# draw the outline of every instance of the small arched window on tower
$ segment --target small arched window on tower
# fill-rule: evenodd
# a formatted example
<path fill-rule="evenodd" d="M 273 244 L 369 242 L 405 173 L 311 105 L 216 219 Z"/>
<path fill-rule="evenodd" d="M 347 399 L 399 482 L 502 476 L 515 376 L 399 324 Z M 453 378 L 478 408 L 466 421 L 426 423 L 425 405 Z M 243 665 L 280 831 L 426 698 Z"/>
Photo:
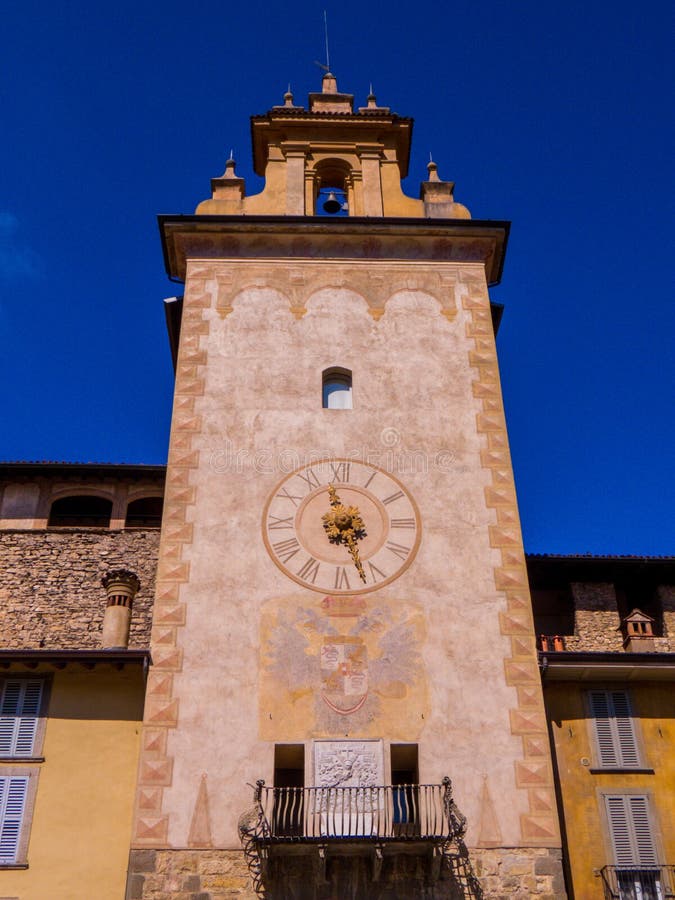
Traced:
<path fill-rule="evenodd" d="M 352 374 L 350 370 L 339 367 L 332 367 L 323 371 L 322 378 L 322 404 L 325 409 L 349 409 L 353 408 L 352 397 Z"/>

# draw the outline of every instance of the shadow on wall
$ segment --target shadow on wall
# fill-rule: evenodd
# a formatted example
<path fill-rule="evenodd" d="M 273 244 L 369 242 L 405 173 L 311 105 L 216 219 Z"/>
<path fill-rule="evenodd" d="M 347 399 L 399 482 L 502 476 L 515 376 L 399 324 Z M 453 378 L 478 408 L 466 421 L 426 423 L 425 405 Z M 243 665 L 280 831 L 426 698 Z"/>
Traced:
<path fill-rule="evenodd" d="M 326 881 L 322 884 L 317 877 L 313 877 L 314 870 L 306 857 L 295 857 L 282 876 L 274 879 L 267 888 L 260 886 L 257 893 L 268 900 L 365 900 L 433 900 L 483 900 L 484 894 L 472 867 L 467 847 L 462 842 L 450 851 L 444 851 L 438 880 L 432 881 L 429 876 L 429 857 L 399 853 L 385 858 L 377 882 L 373 878 L 373 863 L 371 857 L 338 857 L 327 860 Z"/>

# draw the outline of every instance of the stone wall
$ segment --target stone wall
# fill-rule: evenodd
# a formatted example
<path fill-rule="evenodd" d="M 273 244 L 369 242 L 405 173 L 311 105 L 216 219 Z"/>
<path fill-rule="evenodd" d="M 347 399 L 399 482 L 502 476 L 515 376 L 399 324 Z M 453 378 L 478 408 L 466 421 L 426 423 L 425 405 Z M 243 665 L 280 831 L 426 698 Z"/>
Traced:
<path fill-rule="evenodd" d="M 560 851 L 537 848 L 503 848 L 471 850 L 471 867 L 460 857 L 444 855 L 437 880 L 431 879 L 431 865 L 428 857 L 406 853 L 390 854 L 385 847 L 382 867 L 378 880 L 374 882 L 372 859 L 367 856 L 328 856 L 324 881 L 317 866 L 318 850 L 314 849 L 311 855 L 285 856 L 283 873 L 271 862 L 271 872 L 277 876 L 257 893 L 242 852 L 233 850 L 135 850 L 131 852 L 126 900 L 224 900 L 235 897 L 246 900 L 264 897 L 270 900 L 336 900 L 347 897 L 357 900 L 395 900 L 421 898 L 428 900 L 493 900 L 507 896 L 513 900 L 535 897 L 541 900 L 565 900 Z"/>
<path fill-rule="evenodd" d="M 131 624 L 130 647 L 148 648 L 160 530 L 111 531 L 107 529 L 62 529 L 56 530 L 0 531 L 0 647 L 7 649 L 94 649 L 100 647 L 101 630 L 107 595 L 101 584 L 101 577 L 112 568 L 127 568 L 136 572 L 141 582 L 141 588 L 134 602 Z"/>
<path fill-rule="evenodd" d="M 663 630 L 664 638 L 668 639 L 670 645 L 666 649 L 671 649 L 671 646 L 675 647 L 675 585 L 660 585 L 657 590 L 657 594 L 662 612 L 663 618 Z"/>
<path fill-rule="evenodd" d="M 623 634 L 614 583 L 605 582 L 579 582 L 571 584 L 574 608 L 575 635 L 564 635 L 565 650 L 582 652 L 623 651 Z M 663 585 L 657 588 L 657 596 L 663 619 L 663 636 L 655 637 L 651 649 L 656 652 L 670 652 L 675 645 L 675 586 Z"/>
<path fill-rule="evenodd" d="M 610 583 L 577 583 L 571 585 L 575 611 L 575 635 L 565 638 L 566 649 L 572 651 L 606 651 L 619 652 L 623 651 L 623 636 L 620 629 L 620 622 L 614 585 Z"/>

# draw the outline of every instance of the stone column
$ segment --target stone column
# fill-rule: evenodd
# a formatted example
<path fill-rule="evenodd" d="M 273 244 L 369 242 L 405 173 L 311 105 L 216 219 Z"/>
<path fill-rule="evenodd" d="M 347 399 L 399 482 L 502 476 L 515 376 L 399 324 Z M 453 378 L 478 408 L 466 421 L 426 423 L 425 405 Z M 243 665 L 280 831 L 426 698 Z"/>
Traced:
<path fill-rule="evenodd" d="M 368 216 L 381 217 L 383 213 L 382 190 L 380 175 L 380 152 L 376 150 L 366 150 L 358 148 L 361 165 L 363 181 L 363 193 L 364 215 Z"/>
<path fill-rule="evenodd" d="M 306 150 L 304 146 L 285 143 L 281 146 L 286 159 L 286 215 L 314 215 L 314 210 L 305 211 L 305 172 Z"/>
<path fill-rule="evenodd" d="M 127 648 L 129 643 L 130 622 L 133 600 L 140 587 L 140 582 L 136 574 L 128 570 L 122 569 L 109 572 L 100 580 L 107 593 L 107 604 L 104 616 L 101 643 L 102 649 L 112 649 Z"/>

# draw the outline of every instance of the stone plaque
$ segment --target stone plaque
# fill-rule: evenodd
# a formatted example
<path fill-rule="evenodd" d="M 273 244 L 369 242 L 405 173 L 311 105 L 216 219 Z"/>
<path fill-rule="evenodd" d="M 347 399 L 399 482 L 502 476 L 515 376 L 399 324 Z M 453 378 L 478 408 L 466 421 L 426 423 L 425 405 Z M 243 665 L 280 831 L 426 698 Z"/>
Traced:
<path fill-rule="evenodd" d="M 383 744 L 381 740 L 360 741 L 314 741 L 315 795 L 313 799 L 313 811 L 319 818 L 320 834 L 328 836 L 370 836 L 379 834 L 385 810 Z"/>
<path fill-rule="evenodd" d="M 314 783 L 316 787 L 334 788 L 339 787 L 365 787 L 380 786 L 384 784 L 384 761 L 383 744 L 381 740 L 368 740 L 362 741 L 347 740 L 343 741 L 314 741 Z"/>

